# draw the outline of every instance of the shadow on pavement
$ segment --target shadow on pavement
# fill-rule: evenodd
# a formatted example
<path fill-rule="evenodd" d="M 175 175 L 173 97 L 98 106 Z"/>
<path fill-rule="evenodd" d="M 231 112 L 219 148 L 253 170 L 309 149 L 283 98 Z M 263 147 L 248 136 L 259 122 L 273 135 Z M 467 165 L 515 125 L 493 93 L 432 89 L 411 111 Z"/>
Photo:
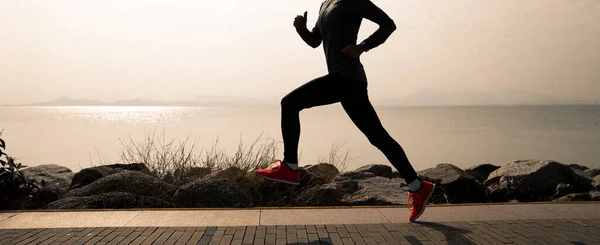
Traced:
<path fill-rule="evenodd" d="M 418 221 L 414 223 L 421 225 L 427 229 L 436 230 L 444 235 L 445 240 L 449 241 L 453 241 L 458 244 L 463 244 L 474 245 L 477 244 L 468 237 L 464 234 L 472 232 L 470 230 L 462 228 L 455 226 L 450 226 L 443 224 L 432 222 Z M 408 240 L 413 244 L 423 244 L 419 242 L 418 243 Z"/>
<path fill-rule="evenodd" d="M 413 230 L 409 231 L 410 233 L 419 232 L 419 235 L 411 234 L 404 236 L 405 239 L 412 245 L 422 245 L 423 242 L 416 237 L 428 237 L 428 242 L 432 242 L 447 241 L 451 241 L 456 244 L 460 244 L 473 245 L 477 244 L 465 235 L 472 232 L 470 230 L 454 225 L 449 225 L 441 223 L 418 221 L 413 223 L 418 226 L 412 226 L 417 229 L 417 231 Z M 332 241 L 329 239 L 321 239 L 309 241 L 310 244 L 332 245 Z M 293 243 L 285 243 L 288 245 L 296 245 L 307 244 L 295 242 Z M 428 231 L 436 231 L 435 233 L 431 233 Z"/>

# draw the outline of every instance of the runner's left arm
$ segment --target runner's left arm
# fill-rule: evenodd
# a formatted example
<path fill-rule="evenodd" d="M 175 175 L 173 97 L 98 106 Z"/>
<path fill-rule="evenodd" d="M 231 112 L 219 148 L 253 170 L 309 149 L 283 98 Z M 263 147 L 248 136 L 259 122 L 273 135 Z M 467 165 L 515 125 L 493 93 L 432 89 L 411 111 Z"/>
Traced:
<path fill-rule="evenodd" d="M 393 20 L 382 10 L 369 0 L 357 0 L 357 7 L 359 12 L 362 17 L 371 21 L 379 25 L 379 28 L 371 35 L 362 42 L 360 44 L 365 51 L 365 52 L 377 47 L 385 42 L 389 37 L 396 29 L 396 26 Z"/>

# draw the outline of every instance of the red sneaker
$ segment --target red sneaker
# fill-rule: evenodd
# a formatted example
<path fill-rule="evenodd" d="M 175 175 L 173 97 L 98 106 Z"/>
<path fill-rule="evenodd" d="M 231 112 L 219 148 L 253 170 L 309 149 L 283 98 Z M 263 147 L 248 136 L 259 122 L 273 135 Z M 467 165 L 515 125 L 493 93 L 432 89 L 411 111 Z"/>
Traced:
<path fill-rule="evenodd" d="M 408 201 L 409 209 L 411 212 L 409 219 L 410 222 L 414 222 L 418 218 L 419 218 L 424 211 L 427 205 L 429 199 L 433 193 L 436 187 L 433 183 L 426 181 L 422 181 L 420 190 L 414 193 L 408 192 Z"/>
<path fill-rule="evenodd" d="M 259 169 L 254 172 L 259 176 L 269 180 L 286 183 L 288 184 L 299 185 L 300 179 L 300 171 L 294 171 L 285 164 L 279 160 L 276 160 L 271 163 L 279 162 L 279 165 L 271 168 L 263 169 Z"/>

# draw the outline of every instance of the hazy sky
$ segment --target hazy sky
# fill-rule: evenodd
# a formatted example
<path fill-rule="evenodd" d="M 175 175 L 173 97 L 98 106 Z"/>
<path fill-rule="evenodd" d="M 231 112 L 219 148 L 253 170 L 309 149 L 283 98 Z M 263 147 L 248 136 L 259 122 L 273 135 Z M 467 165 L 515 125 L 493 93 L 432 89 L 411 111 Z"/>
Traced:
<path fill-rule="evenodd" d="M 185 0 L 172 1 L 162 0 L 0 0 L 0 85 L 3 103 L 23 103 L 53 99 L 62 96 L 108 100 L 138 98 L 168 100 L 190 100 L 197 94 L 266 96 L 279 98 L 308 80 L 327 73 L 322 48 L 312 49 L 301 41 L 292 26 L 293 18 L 307 10 L 309 26 L 313 26 L 321 0 L 284 1 L 280 0 L 237 0 L 219 1 Z M 423 88 L 484 90 L 495 89 L 515 89 L 538 92 L 558 97 L 576 99 L 600 99 L 600 1 L 594 0 L 411 0 L 372 0 L 388 13 L 399 27 L 386 43 L 362 57 L 370 82 L 371 97 L 403 96 Z M 376 25 L 365 19 L 359 38 L 359 42 L 375 30 Z"/>

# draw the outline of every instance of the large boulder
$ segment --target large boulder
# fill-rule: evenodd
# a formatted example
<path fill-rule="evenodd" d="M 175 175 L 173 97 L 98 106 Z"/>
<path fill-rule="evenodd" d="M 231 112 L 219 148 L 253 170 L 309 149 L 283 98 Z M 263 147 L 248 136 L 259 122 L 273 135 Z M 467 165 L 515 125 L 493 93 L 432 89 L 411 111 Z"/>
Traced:
<path fill-rule="evenodd" d="M 489 201 L 486 194 L 486 188 L 474 176 L 459 168 L 451 164 L 443 163 L 431 168 L 418 172 L 418 175 L 425 180 L 426 180 L 436 183 L 436 189 L 432 197 L 433 200 L 441 201 L 449 203 L 468 203 L 487 202 Z"/>
<path fill-rule="evenodd" d="M 469 168 L 464 171 L 470 174 L 482 183 L 488 178 L 489 174 L 499 168 L 501 167 L 490 164 L 481 164 Z"/>
<path fill-rule="evenodd" d="M 129 193 L 119 192 L 110 192 L 97 195 L 78 197 L 70 197 L 58 200 L 49 204 L 44 208 L 49 209 L 118 209 L 141 208 L 173 208 L 172 204 L 162 199 L 148 196 L 141 196 Z"/>
<path fill-rule="evenodd" d="M 311 165 L 303 168 L 306 170 L 306 171 L 312 173 L 328 182 L 332 181 L 340 172 L 334 165 L 327 163 L 321 163 L 316 165 Z"/>
<path fill-rule="evenodd" d="M 89 196 L 112 192 L 124 192 L 143 196 L 147 196 L 159 198 L 170 201 L 173 195 L 176 191 L 176 187 L 157 178 L 137 171 L 125 170 L 122 172 L 110 175 L 93 182 L 92 183 L 80 188 L 70 190 L 66 196 L 70 197 L 77 196 Z"/>
<path fill-rule="evenodd" d="M 237 189 L 236 185 L 227 179 L 223 178 L 218 178 L 216 179 L 198 180 L 183 186 L 177 190 L 173 198 L 173 202 L 176 207 L 185 208 L 199 207 L 230 208 L 235 208 L 248 207 L 252 201 L 243 193 Z"/>
<path fill-rule="evenodd" d="M 149 171 L 145 164 L 141 163 L 135 163 L 131 164 L 117 164 L 105 165 L 88 168 L 83 169 L 74 175 L 70 187 L 72 189 L 79 188 L 87 185 L 97 180 L 107 176 L 125 171 L 125 170 L 136 171 L 144 173 L 149 173 Z"/>
<path fill-rule="evenodd" d="M 333 182 L 320 186 L 312 192 L 306 193 L 299 198 L 306 199 L 311 199 L 310 205 L 317 206 L 323 206 L 378 205 L 401 205 L 406 204 L 407 198 L 407 186 L 403 179 L 399 178 L 391 178 L 380 177 L 368 172 L 367 176 L 360 174 L 347 175 L 342 178 L 336 177 Z"/>
<path fill-rule="evenodd" d="M 525 160 L 518 160 L 505 165 L 491 173 L 485 183 L 488 189 L 491 201 L 500 202 L 515 199 L 522 201 L 547 201 L 551 200 L 558 184 L 563 183 L 571 185 L 581 191 L 587 191 L 591 189 L 591 179 L 574 172 L 572 168 L 567 165 L 555 161 Z"/>
<path fill-rule="evenodd" d="M 554 200 L 552 201 L 555 202 L 561 202 L 580 201 L 589 201 L 591 200 L 590 195 L 590 193 L 572 193 L 574 194 L 569 194 L 567 195 Z"/>
<path fill-rule="evenodd" d="M 61 198 L 68 190 L 74 173 L 68 168 L 54 164 L 49 164 L 26 168 L 21 171 L 27 179 L 35 180 L 39 188 L 31 199 L 33 207 L 42 207 Z"/>
<path fill-rule="evenodd" d="M 27 179 L 35 180 L 38 186 L 42 186 L 43 182 L 45 187 L 62 191 L 67 191 L 69 187 L 71 181 L 73 177 L 73 172 L 68 168 L 59 165 L 53 164 L 49 164 L 47 165 L 41 165 L 33 167 L 29 167 L 22 170 L 21 171 Z"/>
<path fill-rule="evenodd" d="M 357 172 L 368 172 L 372 173 L 376 176 L 391 178 L 393 177 L 392 169 L 390 166 L 386 165 L 376 164 L 371 164 L 373 165 L 369 165 L 363 166 L 355 170 Z"/>
<path fill-rule="evenodd" d="M 66 192 L 69 188 L 71 181 L 73 178 L 73 172 L 68 168 L 54 164 L 50 164 L 48 165 L 42 165 L 33 167 L 29 167 L 22 170 L 21 171 L 27 179 L 31 179 L 35 180 L 38 186 L 41 186 L 41 183 L 44 182 L 46 188 L 57 190 L 59 192 Z"/>

